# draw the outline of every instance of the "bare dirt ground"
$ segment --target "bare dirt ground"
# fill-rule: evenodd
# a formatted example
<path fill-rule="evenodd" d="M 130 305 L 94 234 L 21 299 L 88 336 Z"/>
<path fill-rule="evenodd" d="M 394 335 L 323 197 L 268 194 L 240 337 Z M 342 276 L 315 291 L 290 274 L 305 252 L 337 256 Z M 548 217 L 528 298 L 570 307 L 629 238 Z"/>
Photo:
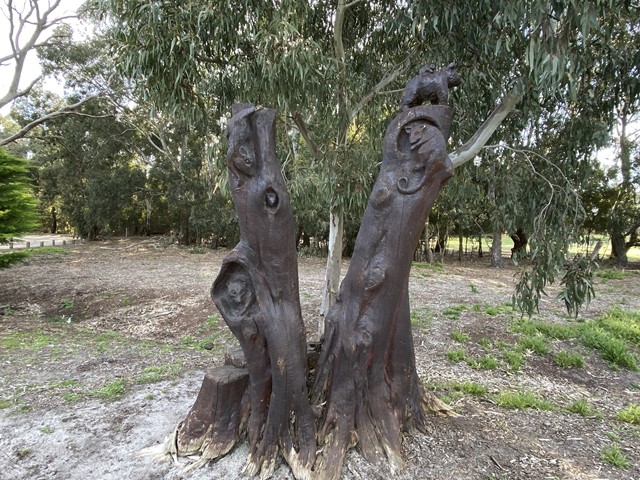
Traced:
<path fill-rule="evenodd" d="M 0 479 L 238 479 L 248 449 L 242 444 L 218 462 L 185 474 L 176 463 L 137 455 L 141 449 L 162 442 L 191 407 L 206 369 L 222 364 L 224 351 L 235 342 L 207 296 L 225 252 L 160 246 L 156 240 L 124 239 L 64 248 L 64 252 L 35 255 L 26 263 L 0 272 Z M 511 297 L 515 268 L 489 269 L 483 261 L 457 263 L 452 260 L 442 268 L 419 266 L 413 269 L 410 285 L 417 367 L 428 387 L 450 402 L 460 416 L 453 418 L 434 418 L 428 433 L 405 436 L 406 469 L 398 479 L 640 479 L 640 426 L 619 421 L 618 412 L 632 403 L 640 404 L 640 374 L 610 364 L 595 351 L 572 340 L 547 339 L 548 352 L 520 349 L 524 362 L 518 370 L 507 364 L 505 352 L 524 337 L 512 327 L 521 319 L 506 306 Z M 640 311 L 639 271 L 628 271 L 619 279 L 598 279 L 597 298 L 578 320 L 591 321 L 615 306 L 634 313 Z M 323 259 L 300 259 L 301 299 L 310 337 L 314 337 L 324 270 Z M 366 464 L 355 450 L 350 452 L 343 474 L 344 479 L 389 479 L 383 468 Z M 552 288 L 533 321 L 571 324 Z M 551 408 L 510 409 L 500 405 L 499 395 L 506 392 L 529 392 Z M 563 368 L 554 361 L 554 355 L 563 350 L 581 355 L 584 367 Z M 625 469 L 604 460 L 605 452 L 615 450 L 628 461 Z M 583 415 L 567 410 L 579 400 L 590 407 Z M 293 478 L 284 464 L 275 473 L 276 480 Z M 466 361 L 457 361 L 451 351 L 463 351 Z M 481 387 L 483 391 L 474 393 L 460 385 Z M 496 362 L 482 363 L 489 356 Z"/>

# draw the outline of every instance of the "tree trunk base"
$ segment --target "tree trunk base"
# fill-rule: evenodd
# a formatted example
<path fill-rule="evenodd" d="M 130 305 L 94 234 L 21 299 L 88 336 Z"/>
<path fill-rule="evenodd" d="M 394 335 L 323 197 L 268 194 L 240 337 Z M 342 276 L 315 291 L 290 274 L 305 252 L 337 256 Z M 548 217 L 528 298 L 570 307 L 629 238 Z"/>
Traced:
<path fill-rule="evenodd" d="M 249 375 L 247 369 L 227 365 L 217 368 L 205 375 L 198 397 L 186 417 L 165 440 L 163 452 L 177 456 L 200 455 L 199 460 L 184 469 L 189 470 L 201 466 L 226 454 L 244 437 L 246 424 L 249 414 L 249 402 L 246 393 L 249 382 Z"/>

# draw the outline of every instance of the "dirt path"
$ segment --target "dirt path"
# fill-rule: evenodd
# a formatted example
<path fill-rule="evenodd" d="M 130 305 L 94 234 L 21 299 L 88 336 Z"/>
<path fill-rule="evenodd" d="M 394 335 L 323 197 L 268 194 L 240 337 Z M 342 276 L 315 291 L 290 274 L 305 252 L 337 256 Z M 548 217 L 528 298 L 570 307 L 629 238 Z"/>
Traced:
<path fill-rule="evenodd" d="M 64 252 L 35 256 L 26 263 L 0 272 L 0 479 L 181 479 L 239 478 L 247 448 L 243 444 L 221 461 L 184 475 L 174 463 L 136 455 L 137 451 L 160 442 L 186 414 L 196 396 L 205 370 L 221 363 L 225 349 L 235 343 L 209 300 L 208 291 L 225 253 L 160 246 L 154 241 L 126 239 L 65 248 Z M 627 312 L 640 312 L 639 271 L 629 271 L 614 279 L 598 278 L 597 298 L 578 323 L 569 320 L 551 289 L 534 321 L 526 323 L 507 306 L 512 292 L 514 268 L 494 270 L 479 264 L 453 264 L 439 268 L 417 265 L 412 274 L 410 289 L 418 371 L 429 388 L 455 406 L 459 418 L 435 418 L 427 435 L 407 435 L 405 445 L 407 467 L 401 479 L 640 479 L 640 426 L 619 420 L 620 411 L 640 402 L 640 374 L 602 359 L 602 352 L 571 336 L 561 339 L 540 333 L 540 325 L 563 325 L 576 332 L 598 322 L 613 306 Z M 310 332 L 315 332 L 324 267 L 323 259 L 300 259 L 302 309 Z M 346 480 L 387 478 L 382 468 L 365 464 L 356 451 L 350 453 L 344 473 Z M 507 394 L 529 394 L 538 402 L 534 408 L 506 408 Z M 583 367 L 561 367 L 556 360 L 561 351 L 582 358 Z M 615 466 L 604 457 L 617 453 L 629 463 L 625 468 Z M 633 339 L 624 343 L 633 359 L 640 353 Z M 292 479 L 286 466 L 280 467 L 273 478 Z"/>

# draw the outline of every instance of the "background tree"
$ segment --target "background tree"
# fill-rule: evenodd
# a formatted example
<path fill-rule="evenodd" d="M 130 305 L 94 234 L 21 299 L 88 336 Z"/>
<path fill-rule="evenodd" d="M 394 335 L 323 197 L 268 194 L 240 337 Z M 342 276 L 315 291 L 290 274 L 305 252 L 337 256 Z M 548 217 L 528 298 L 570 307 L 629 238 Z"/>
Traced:
<path fill-rule="evenodd" d="M 38 224 L 36 201 L 32 193 L 32 186 L 28 176 L 29 167 L 27 161 L 13 156 L 0 148 L 0 243 L 5 243 L 16 237 L 29 232 L 36 228 Z"/>

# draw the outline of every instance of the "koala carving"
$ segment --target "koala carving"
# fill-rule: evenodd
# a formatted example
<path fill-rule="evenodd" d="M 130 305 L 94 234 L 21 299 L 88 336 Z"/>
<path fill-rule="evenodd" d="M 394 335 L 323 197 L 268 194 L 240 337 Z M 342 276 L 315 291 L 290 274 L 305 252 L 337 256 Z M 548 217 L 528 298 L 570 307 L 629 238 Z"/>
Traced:
<path fill-rule="evenodd" d="M 400 104 L 401 111 L 420 105 L 426 101 L 430 101 L 432 104 L 441 105 L 446 105 L 448 101 L 448 94 L 450 88 L 461 85 L 461 79 L 456 69 L 455 63 L 451 63 L 444 69 L 435 72 L 435 65 L 426 66 L 422 68 L 417 76 L 413 77 L 407 84 L 403 92 Z"/>

